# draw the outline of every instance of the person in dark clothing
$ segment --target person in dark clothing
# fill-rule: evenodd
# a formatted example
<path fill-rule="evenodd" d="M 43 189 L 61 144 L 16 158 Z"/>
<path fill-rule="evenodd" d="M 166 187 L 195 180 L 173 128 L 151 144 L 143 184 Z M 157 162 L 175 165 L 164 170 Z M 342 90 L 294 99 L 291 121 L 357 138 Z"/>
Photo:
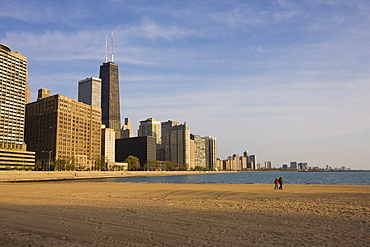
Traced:
<path fill-rule="evenodd" d="M 275 186 L 274 189 L 278 189 L 279 188 L 278 184 L 279 186 L 279 180 L 277 177 L 274 182 Z"/>
<path fill-rule="evenodd" d="M 281 176 L 278 180 L 280 186 L 279 187 L 280 190 L 284 189 L 282 188 L 283 184 L 283 179 Z"/>

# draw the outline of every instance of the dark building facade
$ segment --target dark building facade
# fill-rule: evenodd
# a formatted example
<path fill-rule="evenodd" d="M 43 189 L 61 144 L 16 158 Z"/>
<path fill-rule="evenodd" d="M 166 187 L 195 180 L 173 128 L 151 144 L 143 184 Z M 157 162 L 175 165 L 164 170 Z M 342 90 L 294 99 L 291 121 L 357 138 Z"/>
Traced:
<path fill-rule="evenodd" d="M 100 66 L 100 72 L 99 77 L 102 81 L 101 96 L 102 120 L 102 122 L 108 128 L 114 129 L 115 131 L 119 131 L 121 127 L 120 116 L 120 107 L 119 86 L 119 82 L 118 65 L 112 62 L 107 62 Z"/>
<path fill-rule="evenodd" d="M 156 142 L 154 137 L 148 136 L 141 137 L 137 137 L 121 139 L 116 139 L 116 148 L 115 152 L 116 162 L 123 162 L 127 157 L 131 155 L 137 157 L 140 161 L 140 165 L 143 167 L 147 161 L 152 160 L 156 160 Z"/>

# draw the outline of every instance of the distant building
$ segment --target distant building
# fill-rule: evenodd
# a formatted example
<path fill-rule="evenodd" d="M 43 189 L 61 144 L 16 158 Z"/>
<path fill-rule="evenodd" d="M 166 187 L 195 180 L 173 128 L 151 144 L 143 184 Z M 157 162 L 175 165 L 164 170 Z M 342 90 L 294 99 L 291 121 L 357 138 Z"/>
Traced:
<path fill-rule="evenodd" d="M 122 125 L 121 133 L 121 137 L 117 139 L 128 138 L 134 137 L 132 127 L 132 123 L 129 118 L 125 118 L 125 121 L 123 127 Z"/>
<path fill-rule="evenodd" d="M 28 77 L 27 62 L 27 58 L 23 56 L 18 52 L 12 52 L 8 46 L 0 44 L 0 169 L 34 169 L 35 161 L 35 153 L 26 151 L 27 146 L 24 141 L 25 104 L 29 99 Z"/>
<path fill-rule="evenodd" d="M 288 169 L 288 165 L 287 164 L 283 164 L 282 167 L 282 169 Z"/>
<path fill-rule="evenodd" d="M 168 120 L 167 122 L 162 122 L 161 125 L 161 130 L 162 148 L 163 150 L 160 152 L 163 154 L 159 160 L 168 161 L 170 161 L 170 132 L 174 126 L 179 125 L 179 122 L 175 121 Z"/>
<path fill-rule="evenodd" d="M 258 164 L 257 160 L 257 156 L 255 155 L 250 155 L 249 157 L 250 165 L 252 170 L 257 170 L 258 168 L 257 164 Z"/>
<path fill-rule="evenodd" d="M 112 170 L 112 169 L 115 165 L 115 140 L 116 134 L 114 130 L 110 128 L 105 128 L 105 125 L 102 125 L 102 131 L 101 144 L 102 142 L 101 151 L 101 156 L 106 165 L 106 169 L 108 170 Z"/>
<path fill-rule="evenodd" d="M 154 118 L 149 118 L 145 120 L 140 122 L 138 133 L 138 136 L 151 136 L 155 138 L 156 142 L 156 144 L 161 144 L 161 135 L 160 137 L 161 131 L 161 122 L 159 121 L 154 120 Z"/>
<path fill-rule="evenodd" d="M 137 157 L 140 161 L 141 168 L 142 166 L 143 168 L 147 161 L 156 160 L 156 147 L 155 138 L 150 136 L 145 136 L 141 137 L 137 137 L 121 139 L 116 139 L 115 141 L 116 145 L 116 149 L 115 153 L 117 162 L 124 162 L 127 157 L 131 155 Z"/>
<path fill-rule="evenodd" d="M 296 161 L 292 161 L 294 162 L 290 162 L 290 169 L 298 169 L 298 166 Z"/>
<path fill-rule="evenodd" d="M 191 134 L 190 137 L 191 140 L 193 140 L 194 146 L 194 167 L 200 167 L 201 168 L 206 170 L 207 168 L 208 170 L 208 159 L 207 155 L 208 143 L 206 139 L 201 137 L 202 136 Z M 194 168 L 193 167 L 189 167 L 192 168 Z"/>
<path fill-rule="evenodd" d="M 265 169 L 271 169 L 271 161 L 265 161 Z"/>
<path fill-rule="evenodd" d="M 45 169 L 50 161 L 54 166 L 54 161 L 58 159 L 62 159 L 66 160 L 68 164 L 76 169 L 90 170 L 95 168 L 95 164 L 101 160 L 101 109 L 93 106 L 78 102 L 68 97 L 58 94 L 51 96 L 44 94 L 44 98 L 40 98 L 36 101 L 26 105 L 26 132 L 25 139 L 28 145 L 29 150 L 36 152 L 36 161 L 40 161 Z"/>
<path fill-rule="evenodd" d="M 168 120 L 167 122 L 161 122 L 162 142 L 162 146 L 164 154 L 164 161 L 170 161 L 176 164 L 180 164 L 184 165 L 185 164 L 190 166 L 191 160 L 191 153 L 190 146 L 191 148 L 190 131 L 187 123 L 181 124 L 177 122 Z"/>
<path fill-rule="evenodd" d="M 205 136 L 207 147 L 207 156 L 208 162 L 207 166 L 208 170 L 217 170 L 217 138 L 215 137 L 207 136 L 206 138 Z"/>
<path fill-rule="evenodd" d="M 102 80 L 99 78 L 91 77 L 86 79 L 78 81 L 78 101 L 90 105 L 101 108 L 101 96 Z"/>

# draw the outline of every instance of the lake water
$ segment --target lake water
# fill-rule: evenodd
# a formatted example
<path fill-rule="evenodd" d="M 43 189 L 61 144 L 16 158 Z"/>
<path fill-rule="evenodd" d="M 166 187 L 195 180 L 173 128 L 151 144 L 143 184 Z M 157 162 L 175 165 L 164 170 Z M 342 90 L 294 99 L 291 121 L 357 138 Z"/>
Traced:
<path fill-rule="evenodd" d="M 355 185 L 370 185 L 370 172 L 292 172 L 288 171 L 286 172 L 251 172 L 229 173 L 212 174 L 192 175 L 163 176 L 149 177 L 133 177 L 110 179 L 106 179 L 103 181 L 110 182 L 158 183 L 200 183 L 239 184 L 273 184 L 275 177 L 283 177 L 284 184 L 332 184 Z"/>

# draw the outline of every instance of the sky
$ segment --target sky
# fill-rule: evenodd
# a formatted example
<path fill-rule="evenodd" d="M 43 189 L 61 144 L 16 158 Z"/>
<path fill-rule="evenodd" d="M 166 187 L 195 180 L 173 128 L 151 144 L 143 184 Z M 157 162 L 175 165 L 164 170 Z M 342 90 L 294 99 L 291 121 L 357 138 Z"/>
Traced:
<path fill-rule="evenodd" d="M 363 0 L 185 0 L 0 0 L 0 42 L 28 57 L 29 83 L 32 91 L 31 101 L 36 100 L 37 90 L 41 88 L 51 89 L 51 94 L 62 94 L 77 100 L 78 81 L 86 78 L 99 76 L 99 68 L 105 58 L 105 40 L 114 32 L 114 62 L 119 65 L 121 109 L 121 121 L 128 116 L 133 123 L 135 136 L 140 121 L 151 117 L 162 122 L 169 120 L 188 123 L 191 133 L 202 136 L 213 136 L 217 138 L 218 157 L 224 159 L 233 154 L 241 154 L 246 151 L 257 156 L 258 162 L 271 161 L 274 168 L 293 161 L 308 162 L 309 166 L 349 167 L 353 169 L 370 169 L 370 1 Z"/>

